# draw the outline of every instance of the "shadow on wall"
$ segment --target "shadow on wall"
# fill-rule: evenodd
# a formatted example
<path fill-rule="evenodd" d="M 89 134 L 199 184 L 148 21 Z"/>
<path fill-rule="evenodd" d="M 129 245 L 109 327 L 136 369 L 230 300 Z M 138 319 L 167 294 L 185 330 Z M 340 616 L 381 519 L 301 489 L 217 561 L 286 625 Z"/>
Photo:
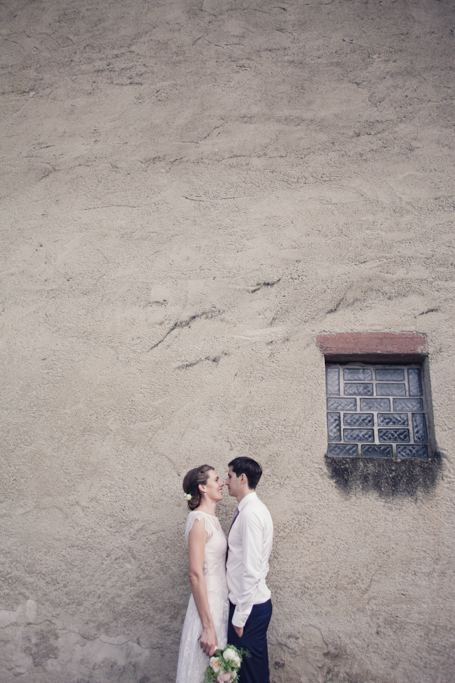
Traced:
<path fill-rule="evenodd" d="M 440 477 L 442 477 L 442 455 L 436 451 L 429 460 L 408 460 L 388 461 L 371 459 L 351 458 L 333 458 L 325 457 L 325 462 L 331 478 L 342 492 L 348 495 L 357 492 L 374 492 L 383 497 L 414 497 L 418 492 L 430 493 L 436 486 Z"/>

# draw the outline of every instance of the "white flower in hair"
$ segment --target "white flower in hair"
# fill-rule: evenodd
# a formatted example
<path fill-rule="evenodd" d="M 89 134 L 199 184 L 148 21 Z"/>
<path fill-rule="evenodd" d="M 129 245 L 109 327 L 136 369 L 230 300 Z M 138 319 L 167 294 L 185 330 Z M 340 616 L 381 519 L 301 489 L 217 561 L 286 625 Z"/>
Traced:
<path fill-rule="evenodd" d="M 188 493 L 184 493 L 184 498 L 188 501 L 190 501 L 191 500 L 193 496 L 192 495 Z"/>

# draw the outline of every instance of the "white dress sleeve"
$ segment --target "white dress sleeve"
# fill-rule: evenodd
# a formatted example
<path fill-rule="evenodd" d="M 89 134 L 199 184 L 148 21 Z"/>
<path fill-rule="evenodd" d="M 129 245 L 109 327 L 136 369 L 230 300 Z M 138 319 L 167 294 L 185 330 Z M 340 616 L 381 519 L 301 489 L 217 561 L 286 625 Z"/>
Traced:
<path fill-rule="evenodd" d="M 185 538 L 188 545 L 189 534 L 195 521 L 198 520 L 204 520 L 205 528 L 208 535 L 207 542 L 208 542 L 212 539 L 214 529 L 209 517 L 206 513 L 199 511 L 191 511 L 188 515 L 186 524 L 185 533 Z"/>

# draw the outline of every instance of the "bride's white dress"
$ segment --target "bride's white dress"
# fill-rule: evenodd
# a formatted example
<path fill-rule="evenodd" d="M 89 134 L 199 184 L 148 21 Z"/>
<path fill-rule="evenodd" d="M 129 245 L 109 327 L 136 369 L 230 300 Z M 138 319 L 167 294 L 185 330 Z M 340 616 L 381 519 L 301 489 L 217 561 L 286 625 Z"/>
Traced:
<path fill-rule="evenodd" d="M 205 549 L 203 571 L 207 589 L 208 600 L 217 636 L 219 648 L 224 648 L 227 643 L 227 632 L 229 611 L 228 594 L 226 579 L 225 561 L 227 545 L 226 537 L 217 517 L 200 511 L 191 511 L 188 516 L 186 525 L 185 536 L 187 543 L 189 534 L 195 520 L 203 520 L 208 534 Z M 178 663 L 176 683 L 203 683 L 203 674 L 209 663 L 209 657 L 204 654 L 200 646 L 199 639 L 202 633 L 202 625 L 193 596 L 191 594 L 185 619 L 181 638 Z"/>

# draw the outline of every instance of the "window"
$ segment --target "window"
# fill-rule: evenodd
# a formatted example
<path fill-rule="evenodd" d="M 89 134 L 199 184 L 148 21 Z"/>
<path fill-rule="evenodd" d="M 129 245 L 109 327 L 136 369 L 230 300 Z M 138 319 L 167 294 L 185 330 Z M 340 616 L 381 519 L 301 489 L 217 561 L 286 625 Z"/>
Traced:
<path fill-rule="evenodd" d="M 327 416 L 328 444 L 327 456 L 332 457 L 394 458 L 428 458 L 429 452 L 428 422 L 423 387 L 421 367 L 414 364 L 392 365 L 385 364 L 371 365 L 355 363 L 326 364 Z"/>
<path fill-rule="evenodd" d="M 318 344 L 325 356 L 326 370 L 326 408 L 328 441 L 327 458 L 371 459 L 392 460 L 427 459 L 431 456 L 430 403 L 426 341 L 424 335 L 409 333 L 347 333 L 318 336 Z"/>

